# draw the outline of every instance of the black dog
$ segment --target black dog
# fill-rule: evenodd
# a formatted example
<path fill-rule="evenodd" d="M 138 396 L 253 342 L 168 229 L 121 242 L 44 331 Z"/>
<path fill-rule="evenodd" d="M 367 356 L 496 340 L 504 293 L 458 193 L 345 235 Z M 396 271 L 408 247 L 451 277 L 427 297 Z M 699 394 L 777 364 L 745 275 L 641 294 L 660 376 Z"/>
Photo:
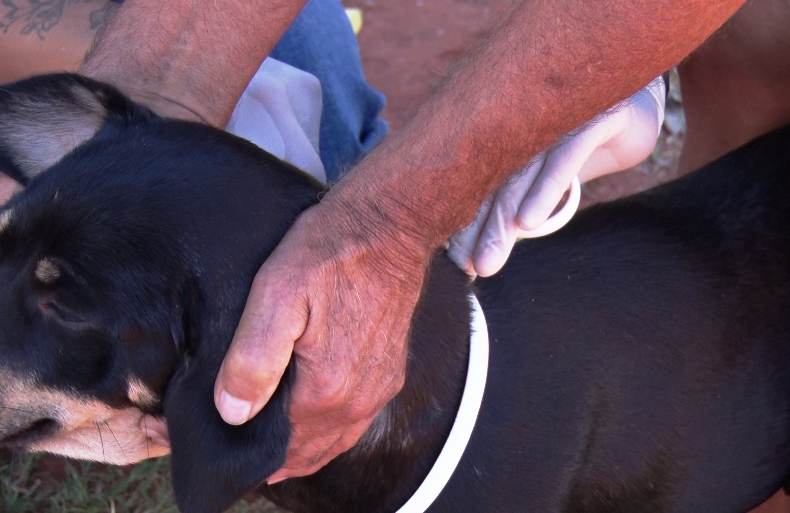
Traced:
<path fill-rule="evenodd" d="M 186 512 L 218 512 L 255 487 L 284 507 L 297 512 L 394 512 L 409 498 L 429 471 L 449 432 L 463 391 L 469 348 L 469 283 L 442 252 L 434 259 L 413 322 L 406 387 L 388 405 L 359 444 L 314 475 L 269 486 L 261 484 L 284 462 L 290 427 L 286 415 L 292 367 L 264 411 L 242 427 L 226 426 L 214 408 L 212 392 L 215 377 L 240 317 L 253 275 L 298 214 L 316 202 L 322 188 L 307 176 L 236 137 L 201 125 L 159 118 L 111 88 L 74 75 L 54 75 L 18 82 L 0 89 L 0 167 L 28 185 L 0 214 L 0 444 L 121 463 L 146 457 L 150 450 L 136 425 L 142 411 L 166 414 L 172 445 L 172 480 L 178 504 Z M 430 512 L 744 512 L 765 500 L 788 480 L 790 468 L 790 128 L 760 139 L 690 176 L 644 194 L 586 210 L 556 235 L 519 244 L 500 274 L 473 284 L 488 320 L 491 351 L 488 382 L 476 429 L 458 467 Z"/>

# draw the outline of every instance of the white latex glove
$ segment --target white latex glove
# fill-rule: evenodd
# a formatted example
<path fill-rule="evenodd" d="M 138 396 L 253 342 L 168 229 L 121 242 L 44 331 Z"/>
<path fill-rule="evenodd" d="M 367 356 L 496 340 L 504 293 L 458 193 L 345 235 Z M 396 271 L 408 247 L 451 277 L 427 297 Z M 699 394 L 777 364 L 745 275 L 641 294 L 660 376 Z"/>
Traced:
<path fill-rule="evenodd" d="M 499 271 L 506 261 L 517 239 L 532 236 L 529 232 L 540 228 L 554 210 L 575 177 L 585 181 L 606 174 L 628 169 L 645 159 L 653 150 L 663 122 L 665 102 L 665 84 L 662 77 L 658 77 L 646 87 L 614 108 L 562 138 L 552 146 L 542 152 L 525 167 L 507 180 L 482 204 L 473 222 L 450 238 L 448 250 L 450 258 L 471 276 L 489 276 Z"/>

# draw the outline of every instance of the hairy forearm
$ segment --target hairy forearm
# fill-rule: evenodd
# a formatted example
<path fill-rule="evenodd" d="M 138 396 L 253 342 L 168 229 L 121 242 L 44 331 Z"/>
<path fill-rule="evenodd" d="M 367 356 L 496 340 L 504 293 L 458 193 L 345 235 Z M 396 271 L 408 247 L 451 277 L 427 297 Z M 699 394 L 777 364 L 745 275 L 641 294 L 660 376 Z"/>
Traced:
<path fill-rule="evenodd" d="M 163 114 L 189 118 L 224 128 L 238 99 L 261 63 L 302 8 L 306 0 L 218 0 L 207 2 L 196 2 L 192 0 L 126 0 L 98 37 L 81 68 L 84 73 L 117 85 L 135 99 L 152 107 Z"/>
<path fill-rule="evenodd" d="M 626 0 L 594 3 L 588 0 L 537 0 L 517 2 L 487 39 L 473 53 L 466 66 L 448 79 L 442 89 L 420 109 L 417 115 L 352 172 L 326 198 L 343 202 L 346 197 L 360 205 L 363 217 L 395 227 L 388 236 L 405 236 L 425 248 L 436 247 L 456 230 L 470 222 L 481 201 L 506 178 L 554 140 L 634 92 L 687 55 L 730 16 L 743 2 L 739 0 L 712 2 L 708 0 Z"/>

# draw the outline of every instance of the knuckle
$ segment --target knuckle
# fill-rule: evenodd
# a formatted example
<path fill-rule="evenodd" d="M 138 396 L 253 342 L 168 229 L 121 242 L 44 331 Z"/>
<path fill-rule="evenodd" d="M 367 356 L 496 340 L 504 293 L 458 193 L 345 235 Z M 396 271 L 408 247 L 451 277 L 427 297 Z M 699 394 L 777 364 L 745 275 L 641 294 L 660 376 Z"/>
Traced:
<path fill-rule="evenodd" d="M 356 424 L 362 422 L 366 422 L 371 420 L 395 397 L 402 387 L 394 382 L 390 382 L 388 385 L 377 389 L 374 394 L 361 394 L 356 397 L 349 404 L 346 410 L 346 417 L 350 423 Z"/>
<path fill-rule="evenodd" d="M 227 373 L 238 377 L 247 376 L 252 372 L 256 372 L 254 362 L 241 352 L 232 352 L 226 357 L 225 364 Z"/>
<path fill-rule="evenodd" d="M 564 176 L 558 173 L 552 173 L 545 177 L 544 182 L 543 182 L 545 194 L 556 194 L 561 192 L 565 190 L 564 183 Z"/>
<path fill-rule="evenodd" d="M 347 412 L 348 419 L 352 422 L 357 422 L 372 416 L 377 408 L 376 404 L 367 398 L 364 399 L 353 401 L 350 405 Z"/>
<path fill-rule="evenodd" d="M 263 367 L 257 360 L 243 353 L 231 353 L 225 361 L 225 374 L 235 379 L 248 381 L 258 384 L 267 384 L 276 378 L 275 374 L 268 369 Z"/>
<path fill-rule="evenodd" d="M 332 451 L 329 455 L 333 458 L 338 455 L 351 449 L 359 440 L 364 432 L 360 433 L 355 432 L 344 435 L 338 443 L 333 447 Z"/>
<path fill-rule="evenodd" d="M 348 400 L 348 395 L 344 380 L 339 376 L 332 376 L 322 380 L 316 386 L 314 391 L 316 401 L 324 407 L 328 409 L 335 410 L 344 406 Z"/>
<path fill-rule="evenodd" d="M 390 385 L 390 389 L 393 396 L 401 391 L 405 384 L 406 377 L 405 369 L 396 374 L 393 379 Z"/>

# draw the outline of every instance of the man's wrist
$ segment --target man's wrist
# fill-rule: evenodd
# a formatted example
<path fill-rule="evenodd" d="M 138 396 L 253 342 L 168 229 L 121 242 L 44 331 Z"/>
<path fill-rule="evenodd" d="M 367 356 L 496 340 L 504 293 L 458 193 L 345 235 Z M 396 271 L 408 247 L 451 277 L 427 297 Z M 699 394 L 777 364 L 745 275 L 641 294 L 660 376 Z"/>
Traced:
<path fill-rule="evenodd" d="M 349 229 L 359 233 L 362 238 L 372 245 L 390 247 L 394 258 L 400 258 L 413 265 L 428 258 L 444 239 L 436 235 L 438 229 L 436 220 L 426 220 L 425 216 L 430 216 L 435 209 L 421 208 L 422 203 L 417 203 L 417 195 L 411 187 L 413 183 L 405 183 L 397 178 L 399 174 L 409 174 L 403 168 L 386 170 L 372 166 L 364 162 L 332 188 L 322 200 L 322 205 L 335 212 L 350 223 Z"/>
<path fill-rule="evenodd" d="M 372 192 L 372 187 L 366 191 L 336 186 L 322 199 L 321 203 L 305 212 L 310 222 L 323 224 L 326 232 L 334 234 L 335 239 L 330 241 L 323 240 L 321 244 L 332 244 L 336 254 L 359 253 L 377 263 L 382 278 L 390 277 L 401 280 L 409 276 L 422 275 L 436 247 L 426 241 L 423 235 L 402 220 L 403 211 L 392 208 L 393 204 L 390 200 L 397 195 L 385 195 Z"/>
<path fill-rule="evenodd" d="M 237 101 L 262 62 L 304 5 L 304 0 L 254 0 L 247 2 L 220 0 L 213 2 L 193 2 L 189 0 L 168 1 L 166 10 L 158 0 L 126 0 L 98 35 L 80 70 L 84 74 L 115 85 L 135 99 L 164 115 L 202 121 L 219 128 L 225 128 Z"/>
<path fill-rule="evenodd" d="M 119 55 L 113 48 L 126 43 L 119 34 L 99 36 L 103 40 L 89 52 L 79 70 L 82 74 L 118 87 L 133 100 L 150 108 L 159 115 L 202 122 L 220 128 L 224 127 L 240 92 L 230 91 L 225 82 L 217 83 L 213 89 L 207 87 L 210 75 L 202 72 L 184 57 L 166 55 L 154 49 L 127 62 L 118 62 Z"/>

